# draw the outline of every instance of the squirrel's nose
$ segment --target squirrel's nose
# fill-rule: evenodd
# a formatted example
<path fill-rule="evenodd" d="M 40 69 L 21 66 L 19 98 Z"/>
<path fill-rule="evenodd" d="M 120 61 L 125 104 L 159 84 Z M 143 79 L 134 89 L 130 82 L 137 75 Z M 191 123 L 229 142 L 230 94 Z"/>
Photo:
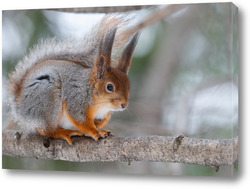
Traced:
<path fill-rule="evenodd" d="M 127 106 L 125 103 L 122 103 L 121 106 L 124 110 Z"/>

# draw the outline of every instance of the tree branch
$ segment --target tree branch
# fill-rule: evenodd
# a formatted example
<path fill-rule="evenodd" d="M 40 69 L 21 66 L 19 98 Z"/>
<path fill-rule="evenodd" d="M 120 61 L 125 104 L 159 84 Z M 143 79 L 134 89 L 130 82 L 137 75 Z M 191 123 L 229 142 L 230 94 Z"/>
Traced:
<path fill-rule="evenodd" d="M 151 7 L 151 5 L 144 5 L 138 6 L 138 5 L 136 6 L 118 6 L 100 7 L 90 7 L 72 8 L 67 8 L 49 9 L 46 10 L 52 10 L 64 12 L 81 13 L 111 13 L 122 12 L 126 12 L 131 11 L 138 10 Z"/>
<path fill-rule="evenodd" d="M 73 143 L 71 147 L 66 141 L 58 139 L 46 139 L 45 137 L 32 133 L 10 130 L 4 130 L 2 136 L 3 154 L 16 157 L 29 157 L 29 158 L 61 160 L 80 162 L 103 161 L 101 162 L 122 161 L 130 162 L 133 161 L 143 161 L 166 162 L 173 162 L 204 165 L 210 166 L 231 165 L 238 160 L 238 137 L 231 139 L 214 140 L 189 138 L 181 136 L 177 137 L 158 136 L 140 137 L 118 137 L 112 136 L 96 141 L 88 137 L 72 137 Z"/>
<path fill-rule="evenodd" d="M 143 28 L 152 24 L 158 21 L 168 17 L 181 10 L 182 10 L 188 6 L 186 5 L 180 5 L 176 4 L 178 5 L 167 5 L 163 7 L 158 8 L 150 15 L 144 19 L 140 22 L 128 29 L 122 34 L 125 39 Z M 154 5 L 143 5 L 141 6 L 121 6 L 101 7 L 93 7 L 73 8 L 49 9 L 46 10 L 52 10 L 64 12 L 83 13 L 106 13 L 125 12 L 144 9 L 152 7 L 158 7 Z"/>

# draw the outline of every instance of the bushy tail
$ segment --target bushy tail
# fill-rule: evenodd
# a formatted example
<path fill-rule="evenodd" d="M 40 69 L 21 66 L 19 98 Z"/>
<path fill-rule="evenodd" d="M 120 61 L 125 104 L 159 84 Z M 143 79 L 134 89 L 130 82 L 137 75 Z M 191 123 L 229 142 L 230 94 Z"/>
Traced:
<path fill-rule="evenodd" d="M 10 74 L 9 91 L 12 95 L 17 96 L 21 89 L 21 86 L 26 74 L 31 70 L 33 66 L 44 60 L 52 59 L 73 61 L 88 67 L 92 67 L 98 48 L 100 42 L 105 34 L 109 31 L 116 27 L 118 28 L 113 47 L 114 50 L 121 48 L 126 42 L 127 39 L 122 35 L 123 31 L 127 24 L 128 20 L 125 16 L 108 14 L 109 15 L 104 16 L 100 22 L 94 26 L 92 30 L 87 34 L 80 39 L 75 39 L 71 38 L 59 41 L 57 42 L 55 38 L 42 41 L 31 50 L 27 56 L 25 56 L 23 60 L 19 61 L 16 67 L 15 71 Z"/>

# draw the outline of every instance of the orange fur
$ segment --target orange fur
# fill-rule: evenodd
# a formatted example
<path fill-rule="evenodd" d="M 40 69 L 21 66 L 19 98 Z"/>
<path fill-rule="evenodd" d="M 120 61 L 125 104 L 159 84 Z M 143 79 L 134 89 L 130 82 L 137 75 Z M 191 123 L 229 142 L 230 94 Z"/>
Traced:
<path fill-rule="evenodd" d="M 110 118 L 110 112 L 108 113 L 107 114 L 102 120 L 94 120 L 95 125 L 97 129 L 105 127 Z"/>
<path fill-rule="evenodd" d="M 36 131 L 41 135 L 49 137 L 56 138 L 64 139 L 69 143 L 67 144 L 72 145 L 72 141 L 70 137 L 72 135 L 77 135 L 81 136 L 83 133 L 79 131 L 75 130 L 66 129 L 58 127 L 54 130 L 48 130 L 50 129 L 45 130 L 40 128 L 37 128 Z"/>
<path fill-rule="evenodd" d="M 48 128 L 46 130 L 39 128 L 36 129 L 38 133 L 44 136 L 48 136 L 48 137 L 65 139 L 70 145 L 72 145 L 72 141 L 70 137 L 72 135 L 77 135 L 82 136 L 80 135 L 86 134 L 90 135 L 93 139 L 97 140 L 101 137 L 103 138 L 109 135 L 110 131 L 103 129 L 102 128 L 106 125 L 109 120 L 110 116 L 110 113 L 106 113 L 108 114 L 102 119 L 104 120 L 94 120 L 94 117 L 99 108 L 103 106 L 104 105 L 98 105 L 91 107 L 87 108 L 85 112 L 86 114 L 86 118 L 85 122 L 80 123 L 74 120 L 67 110 L 67 103 L 65 99 L 62 104 L 63 106 L 62 111 L 59 116 L 59 118 L 57 122 L 57 128 L 54 130 Z M 75 130 L 60 128 L 59 126 L 63 113 L 65 113 L 67 117 L 67 119 L 79 130 Z M 99 127 L 102 130 L 98 131 Z"/>

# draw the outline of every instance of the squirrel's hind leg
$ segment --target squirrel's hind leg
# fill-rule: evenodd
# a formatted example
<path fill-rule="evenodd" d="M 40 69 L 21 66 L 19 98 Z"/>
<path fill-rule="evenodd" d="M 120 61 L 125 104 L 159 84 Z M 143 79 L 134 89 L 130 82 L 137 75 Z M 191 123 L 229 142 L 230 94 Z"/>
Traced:
<path fill-rule="evenodd" d="M 69 144 L 70 145 L 72 145 L 72 140 L 70 136 L 75 135 L 83 136 L 82 135 L 84 134 L 81 131 L 77 130 L 73 130 L 61 128 L 57 128 L 54 132 L 52 137 L 55 138 L 61 138 L 66 140 Z"/>
<path fill-rule="evenodd" d="M 40 134 L 44 136 L 53 137 L 51 138 L 65 139 L 68 143 L 69 145 L 73 145 L 72 140 L 70 136 L 75 135 L 82 136 L 83 134 L 82 132 L 78 130 L 74 130 L 66 129 L 58 127 L 58 128 L 54 129 L 56 130 L 51 131 L 47 131 L 43 129 L 37 128 L 36 131 Z"/>

